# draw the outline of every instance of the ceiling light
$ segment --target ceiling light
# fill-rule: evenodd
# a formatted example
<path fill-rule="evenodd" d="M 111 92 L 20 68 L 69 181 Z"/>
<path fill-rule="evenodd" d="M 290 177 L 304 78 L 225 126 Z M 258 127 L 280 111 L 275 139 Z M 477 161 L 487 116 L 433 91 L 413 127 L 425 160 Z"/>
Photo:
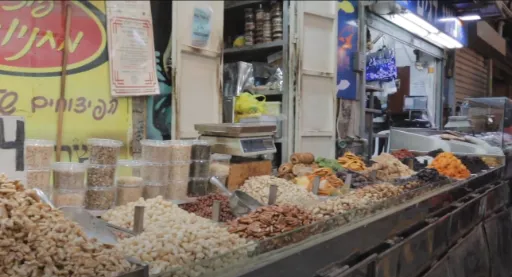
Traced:
<path fill-rule="evenodd" d="M 458 18 L 463 21 L 474 21 L 479 20 L 482 18 L 477 14 L 473 14 L 471 15 L 467 15 L 459 16 Z"/>
<path fill-rule="evenodd" d="M 401 14 L 404 18 L 421 27 L 431 33 L 438 33 L 439 31 L 438 29 L 420 17 L 410 12 L 405 12 L 407 13 Z"/>
<path fill-rule="evenodd" d="M 448 43 L 453 45 L 456 48 L 462 48 L 463 46 L 460 42 L 449 36 L 443 33 L 439 33 L 441 34 L 438 34 L 440 38 L 446 41 L 448 41 Z"/>
<path fill-rule="evenodd" d="M 449 17 L 445 18 L 442 18 L 437 21 L 441 22 L 446 22 L 455 21 L 459 20 L 455 17 Z"/>
<path fill-rule="evenodd" d="M 441 46 L 452 49 L 452 48 L 456 48 L 456 46 L 454 44 L 447 40 L 442 39 L 438 34 L 434 34 L 430 33 L 426 38 Z"/>
<path fill-rule="evenodd" d="M 428 35 L 428 31 L 404 18 L 399 15 L 394 15 L 392 16 L 386 15 L 386 18 L 392 22 L 400 27 L 405 29 L 410 32 L 418 36 L 423 37 L 427 36 Z"/>

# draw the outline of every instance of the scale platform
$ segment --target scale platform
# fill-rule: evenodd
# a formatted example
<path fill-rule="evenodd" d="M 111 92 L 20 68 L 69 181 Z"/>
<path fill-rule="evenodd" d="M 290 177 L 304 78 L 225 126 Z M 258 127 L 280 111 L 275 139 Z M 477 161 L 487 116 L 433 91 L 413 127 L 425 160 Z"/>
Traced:
<path fill-rule="evenodd" d="M 200 133 L 200 139 L 203 140 L 208 141 L 212 148 L 212 152 L 216 153 L 227 154 L 235 156 L 247 157 L 275 153 L 276 149 L 273 138 L 276 131 L 276 125 L 263 124 L 257 123 L 224 123 L 222 124 L 199 124 L 195 125 L 195 129 Z"/>

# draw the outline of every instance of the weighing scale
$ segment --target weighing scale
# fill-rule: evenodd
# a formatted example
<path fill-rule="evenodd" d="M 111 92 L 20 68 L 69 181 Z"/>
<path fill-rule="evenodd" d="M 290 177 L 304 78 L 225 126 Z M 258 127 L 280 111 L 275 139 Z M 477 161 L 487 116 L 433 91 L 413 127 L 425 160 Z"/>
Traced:
<path fill-rule="evenodd" d="M 243 157 L 251 157 L 255 156 L 275 153 L 276 149 L 274 141 L 274 137 L 277 128 L 276 125 L 257 123 L 224 123 L 220 124 L 196 124 L 194 129 L 199 132 L 201 140 L 208 141 L 214 153 L 225 154 Z"/>

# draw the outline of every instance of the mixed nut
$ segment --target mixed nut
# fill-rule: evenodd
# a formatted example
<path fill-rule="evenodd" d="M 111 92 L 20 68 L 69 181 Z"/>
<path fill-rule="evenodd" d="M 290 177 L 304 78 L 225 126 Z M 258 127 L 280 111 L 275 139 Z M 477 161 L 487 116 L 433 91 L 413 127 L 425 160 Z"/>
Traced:
<path fill-rule="evenodd" d="M 187 211 L 195 214 L 204 218 L 212 219 L 213 204 L 215 200 L 220 202 L 219 222 L 226 222 L 235 219 L 235 217 L 230 209 L 228 197 L 218 193 L 205 196 L 199 197 L 193 202 L 182 204 L 179 207 Z"/>

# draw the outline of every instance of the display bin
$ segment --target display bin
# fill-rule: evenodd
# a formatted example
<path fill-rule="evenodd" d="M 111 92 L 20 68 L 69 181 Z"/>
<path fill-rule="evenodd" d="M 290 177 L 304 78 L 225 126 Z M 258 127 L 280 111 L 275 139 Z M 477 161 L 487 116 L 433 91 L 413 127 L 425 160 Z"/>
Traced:
<path fill-rule="evenodd" d="M 372 254 L 367 257 L 359 257 L 354 259 L 350 259 L 346 261 L 334 264 L 328 267 L 317 272 L 313 277 L 374 277 L 375 263 L 377 256 L 376 254 Z"/>
<path fill-rule="evenodd" d="M 432 215 L 431 220 L 434 221 L 434 234 L 432 246 L 432 253 L 433 257 L 438 257 L 448 249 L 448 243 L 450 222 L 451 214 L 455 209 L 455 207 L 451 207 L 449 206 Z"/>
<path fill-rule="evenodd" d="M 146 264 L 141 263 L 138 261 L 132 258 L 127 258 L 128 261 L 132 264 L 136 265 L 136 267 L 135 269 L 131 271 L 118 276 L 119 277 L 149 277 L 149 266 Z"/>
<path fill-rule="evenodd" d="M 375 265 L 375 277 L 381 277 L 398 276 L 398 266 L 401 250 L 403 245 L 402 241 L 390 246 L 390 248 L 384 251 L 378 255 Z"/>
<path fill-rule="evenodd" d="M 490 262 L 491 268 L 492 268 L 490 277 L 510 276 L 512 272 L 512 263 L 509 262 L 512 258 L 512 237 L 510 233 L 512 229 L 512 222 L 508 210 L 502 210 L 501 212 L 487 219 L 484 223 L 484 227 L 486 239 L 488 245 Z"/>
<path fill-rule="evenodd" d="M 405 233 L 411 232 L 411 235 L 401 235 L 404 237 L 403 246 L 401 249 L 399 263 L 399 272 L 398 277 L 404 277 L 417 276 L 424 268 L 433 257 L 433 243 L 436 223 L 430 224 L 423 222 L 410 230 Z"/>
<path fill-rule="evenodd" d="M 423 275 L 420 277 L 451 277 L 449 271 L 449 266 L 448 262 L 449 262 L 447 257 L 443 257 L 440 261 L 435 264 Z"/>
<path fill-rule="evenodd" d="M 483 195 L 477 195 L 473 194 L 465 197 L 452 205 L 458 208 L 452 212 L 450 219 L 449 238 L 448 240 L 450 245 L 455 244 L 458 240 L 460 238 L 473 228 L 476 224 L 482 220 L 485 212 L 482 206 L 483 199 L 485 199 Z"/>
<path fill-rule="evenodd" d="M 469 234 L 457 243 L 448 253 L 449 265 L 449 277 L 466 277 L 470 276 L 475 277 L 488 277 L 490 272 L 489 257 L 486 242 L 482 225 L 479 225 L 472 230 Z"/>

